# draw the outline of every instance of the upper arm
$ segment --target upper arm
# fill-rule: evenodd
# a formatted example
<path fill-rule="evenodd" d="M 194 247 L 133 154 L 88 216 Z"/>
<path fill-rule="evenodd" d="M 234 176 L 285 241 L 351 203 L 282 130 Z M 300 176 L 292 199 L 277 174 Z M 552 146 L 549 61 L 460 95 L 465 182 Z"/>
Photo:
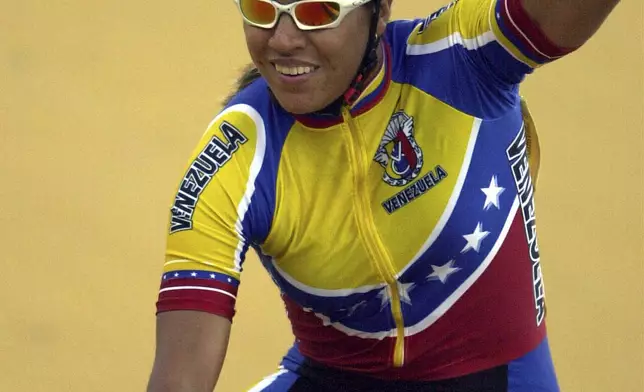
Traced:
<path fill-rule="evenodd" d="M 252 186 L 253 176 L 252 169 L 256 154 L 258 133 L 256 121 L 251 114 L 233 107 L 224 112 L 213 121 L 194 150 L 187 166 L 178 184 L 170 212 L 165 261 L 157 309 L 159 313 L 172 310 L 195 310 L 209 312 L 232 320 L 243 262 L 253 236 L 250 225 L 247 207 L 249 203 L 248 188 Z"/>
<path fill-rule="evenodd" d="M 521 2 L 527 14 L 539 27 L 551 42 L 560 47 L 571 48 L 577 48 L 584 44 L 598 29 L 620 0 L 570 0 L 566 1 L 556 0 L 512 0 Z"/>
<path fill-rule="evenodd" d="M 556 47 L 547 41 L 515 0 L 457 0 L 423 20 L 418 20 L 407 41 L 406 60 L 412 84 L 466 112 L 479 117 L 496 117 L 519 104 L 518 85 L 537 68 L 568 53 Z"/>

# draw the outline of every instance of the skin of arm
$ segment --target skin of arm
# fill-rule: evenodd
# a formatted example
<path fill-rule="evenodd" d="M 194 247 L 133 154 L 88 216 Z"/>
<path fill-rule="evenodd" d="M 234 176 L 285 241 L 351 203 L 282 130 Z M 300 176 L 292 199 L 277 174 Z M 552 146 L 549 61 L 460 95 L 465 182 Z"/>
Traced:
<path fill-rule="evenodd" d="M 193 311 L 169 311 L 158 315 L 156 323 L 156 349 L 154 362 L 148 385 L 147 392 L 212 392 L 215 386 L 221 370 L 226 353 L 230 334 L 231 322 L 223 317 L 203 312 Z"/>
<path fill-rule="evenodd" d="M 549 40 L 559 47 L 575 49 L 583 45 L 600 27 L 620 0 L 520 0 L 526 12 L 539 27 Z"/>

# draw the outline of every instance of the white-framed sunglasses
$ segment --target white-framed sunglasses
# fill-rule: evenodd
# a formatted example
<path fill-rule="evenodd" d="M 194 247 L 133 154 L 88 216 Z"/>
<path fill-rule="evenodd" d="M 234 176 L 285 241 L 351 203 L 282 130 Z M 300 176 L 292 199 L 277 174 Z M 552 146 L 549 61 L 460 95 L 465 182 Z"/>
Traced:
<path fill-rule="evenodd" d="M 282 4 L 277 1 L 271 0 L 234 0 L 238 7 L 244 19 L 249 25 L 266 29 L 272 29 L 277 23 L 281 15 L 285 13 L 291 16 L 300 30 L 308 31 L 312 30 L 333 28 L 338 26 L 348 13 L 373 0 L 332 0 L 328 1 L 320 0 L 302 0 L 287 4 Z"/>

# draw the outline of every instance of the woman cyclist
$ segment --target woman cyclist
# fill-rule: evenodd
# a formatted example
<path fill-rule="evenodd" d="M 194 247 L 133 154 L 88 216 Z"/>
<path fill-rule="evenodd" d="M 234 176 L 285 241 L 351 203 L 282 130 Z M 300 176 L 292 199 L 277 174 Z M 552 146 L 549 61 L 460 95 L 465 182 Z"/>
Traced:
<path fill-rule="evenodd" d="M 196 147 L 179 182 L 170 213 L 166 258 L 158 301 L 156 354 L 148 391 L 210 391 L 214 388 L 225 356 L 240 276 L 247 251 L 252 247 L 281 292 L 296 339 L 277 372 L 254 386 L 254 391 L 558 391 L 558 386 L 548 346 L 545 323 L 546 308 L 535 224 L 534 187 L 539 161 L 539 147 L 534 125 L 517 89 L 523 79 L 538 67 L 574 51 L 596 31 L 619 0 L 457 0 L 423 19 L 390 21 L 391 0 L 236 0 L 253 64 Z"/>

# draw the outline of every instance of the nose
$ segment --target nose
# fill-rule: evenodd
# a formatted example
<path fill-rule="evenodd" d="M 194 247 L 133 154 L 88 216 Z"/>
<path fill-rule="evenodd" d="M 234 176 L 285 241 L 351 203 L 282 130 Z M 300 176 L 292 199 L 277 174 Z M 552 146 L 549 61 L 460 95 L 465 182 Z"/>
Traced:
<path fill-rule="evenodd" d="M 306 44 L 306 38 L 304 32 L 299 29 L 290 15 L 282 14 L 275 27 L 274 28 L 273 34 L 268 43 L 269 47 L 279 53 L 284 54 L 290 54 L 296 51 L 296 50 L 304 48 Z"/>

